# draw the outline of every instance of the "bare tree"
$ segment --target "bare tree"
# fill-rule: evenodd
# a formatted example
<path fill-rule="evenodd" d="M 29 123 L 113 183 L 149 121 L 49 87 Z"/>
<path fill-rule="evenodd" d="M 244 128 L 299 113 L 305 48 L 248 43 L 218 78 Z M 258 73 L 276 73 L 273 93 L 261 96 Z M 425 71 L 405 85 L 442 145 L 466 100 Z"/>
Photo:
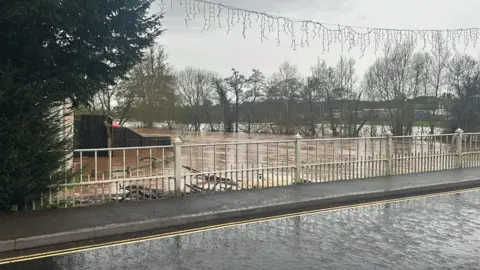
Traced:
<path fill-rule="evenodd" d="M 123 112 L 122 119 L 133 117 L 142 122 L 147 127 L 153 127 L 153 123 L 157 121 L 165 121 L 169 122 L 174 107 L 176 103 L 176 97 L 174 91 L 174 85 L 175 79 L 173 71 L 167 61 L 167 55 L 163 47 L 159 46 L 151 48 L 146 54 L 142 62 L 135 66 L 128 75 L 128 80 L 121 84 L 117 90 L 117 97 L 122 108 Z"/>
<path fill-rule="evenodd" d="M 420 97 L 424 93 L 428 93 L 429 86 L 428 82 L 429 74 L 429 68 L 430 54 L 418 52 L 413 55 L 412 62 L 410 69 L 411 75 L 411 80 L 410 84 L 411 90 L 412 95 L 411 100 L 407 100 L 407 107 L 409 112 L 411 112 L 411 116 L 406 116 L 410 118 L 407 122 L 407 127 L 406 134 L 412 134 L 416 119 L 415 116 L 415 108 L 417 103 L 416 98 Z M 430 103 L 430 99 L 431 98 L 427 97 L 426 104 L 422 104 L 423 107 L 428 107 L 428 103 Z"/>
<path fill-rule="evenodd" d="M 288 62 L 283 62 L 278 71 L 274 73 L 271 79 L 268 94 L 271 98 L 279 100 L 283 103 L 284 109 L 281 114 L 277 118 L 277 124 L 281 129 L 280 133 L 284 133 L 289 134 L 293 133 L 294 122 L 292 118 L 292 108 L 299 96 L 302 86 L 300 73 L 297 68 Z"/>
<path fill-rule="evenodd" d="M 118 82 L 114 85 L 110 85 L 103 88 L 98 92 L 94 98 L 99 104 L 103 114 L 105 114 L 109 116 L 113 116 L 113 102 L 115 101 L 115 97 L 119 91 L 120 87 L 118 83 Z"/>
<path fill-rule="evenodd" d="M 136 98 L 136 93 L 134 90 L 135 88 L 130 85 L 131 81 L 126 80 L 121 82 L 117 85 L 118 92 L 117 92 L 115 97 L 117 102 L 117 106 L 115 107 L 116 115 L 119 120 L 119 125 L 123 125 L 127 122 L 132 118 L 132 108 L 135 102 Z"/>
<path fill-rule="evenodd" d="M 246 109 L 248 110 L 247 115 L 247 127 L 246 132 L 251 134 L 252 129 L 253 115 L 255 111 L 255 104 L 264 97 L 264 93 L 266 86 L 265 77 L 262 72 L 257 69 L 252 69 L 252 73 L 250 77 L 246 80 L 247 84 L 247 89 L 244 94 L 243 104 L 249 107 Z"/>
<path fill-rule="evenodd" d="M 337 63 L 335 70 L 337 80 L 335 89 L 336 93 L 335 96 L 339 102 L 339 107 L 340 121 L 342 128 L 341 136 L 352 137 L 359 136 L 359 133 L 365 124 L 367 119 L 364 115 L 359 113 L 361 97 L 362 97 L 362 92 L 355 92 L 354 87 L 357 80 L 355 73 L 355 66 L 356 62 L 352 59 L 348 59 L 342 56 Z"/>
<path fill-rule="evenodd" d="M 137 90 L 139 93 L 140 103 L 137 108 L 141 113 L 141 119 L 146 122 L 148 127 L 152 127 L 155 120 L 166 120 L 161 114 L 166 114 L 165 111 L 175 104 L 173 91 L 174 81 L 174 76 L 173 69 L 168 65 L 166 53 L 162 46 L 154 49 L 153 48 L 147 53 L 145 61 L 135 69 L 137 77 L 140 79 Z"/>
<path fill-rule="evenodd" d="M 430 129 L 430 134 L 433 134 L 438 120 L 437 113 L 437 109 L 439 109 L 439 99 L 446 87 L 446 79 L 448 71 L 448 67 L 449 61 L 451 57 L 451 53 L 448 47 L 447 43 L 439 33 L 433 40 L 433 46 L 430 57 L 428 57 L 428 72 L 427 76 L 428 82 L 428 89 L 431 89 L 428 92 L 428 96 L 432 96 L 434 100 L 436 106 L 427 111 L 427 114 L 426 114 Z"/>
<path fill-rule="evenodd" d="M 453 121 L 450 126 L 451 132 L 458 128 L 462 128 L 464 131 L 471 132 L 480 130 L 480 63 L 471 57 L 466 55 L 457 55 L 452 58 L 449 64 L 449 70 L 447 78 L 448 85 L 453 101 L 452 111 Z"/>
<path fill-rule="evenodd" d="M 352 91 L 349 96 L 346 97 L 347 102 L 344 116 L 343 129 L 343 136 L 350 137 L 356 137 L 360 136 L 360 132 L 365 125 L 367 121 L 371 116 L 371 110 L 367 111 L 368 112 L 363 111 L 361 104 L 363 100 L 362 99 L 364 91 Z"/>
<path fill-rule="evenodd" d="M 366 118 L 362 117 L 364 114 L 359 112 L 360 104 L 362 93 L 358 93 L 353 90 L 356 82 L 355 67 L 355 61 L 352 59 L 348 59 L 342 56 L 338 61 L 335 67 L 330 67 L 323 61 L 319 59 L 316 64 L 311 68 L 312 72 L 312 77 L 316 79 L 317 89 L 317 99 L 323 101 L 322 113 L 325 106 L 326 114 L 333 136 L 358 136 L 359 132 L 366 122 Z"/>
<path fill-rule="evenodd" d="M 318 121 L 318 113 L 317 109 L 320 99 L 319 91 L 320 87 L 320 80 L 316 77 L 311 76 L 307 78 L 305 84 L 302 89 L 301 98 L 305 101 L 307 105 L 307 109 L 306 122 L 307 129 L 305 133 L 309 136 L 317 136 L 317 128 L 316 128 Z"/>
<path fill-rule="evenodd" d="M 233 132 L 233 121 L 231 115 L 230 100 L 228 97 L 226 88 L 223 80 L 217 79 L 215 81 L 215 88 L 218 98 L 220 107 L 222 111 L 222 115 L 223 129 L 224 132 Z"/>
<path fill-rule="evenodd" d="M 199 131 L 201 127 L 201 123 L 205 120 L 205 105 L 212 99 L 212 95 L 215 88 L 214 84 L 215 76 L 211 71 L 189 67 L 188 67 L 177 74 L 177 80 L 176 84 L 177 92 L 183 105 L 187 107 L 190 111 L 190 121 L 195 131 Z"/>
<path fill-rule="evenodd" d="M 365 75 L 364 81 L 368 96 L 371 100 L 385 104 L 388 114 L 390 129 L 394 135 L 400 135 L 411 134 L 414 121 L 414 109 L 412 103 L 408 101 L 415 98 L 419 95 L 421 87 L 426 77 L 426 68 L 425 57 L 419 54 L 414 54 L 414 43 L 407 42 L 399 44 L 393 48 L 386 46 L 383 57 L 377 59 L 373 65 L 368 70 Z"/>
<path fill-rule="evenodd" d="M 236 70 L 232 67 L 232 72 L 233 72 L 232 76 L 226 79 L 227 84 L 230 86 L 230 90 L 232 91 L 235 97 L 235 132 L 238 132 L 239 114 L 239 109 L 240 101 L 243 91 L 243 87 L 246 82 L 246 80 L 245 76 L 241 74 Z"/>
<path fill-rule="evenodd" d="M 338 85 L 337 74 L 334 68 L 328 66 L 324 60 L 318 59 L 317 64 L 311 67 L 312 77 L 318 80 L 319 89 L 317 94 L 322 102 L 321 109 L 322 119 L 324 110 L 325 111 L 333 136 L 338 136 L 339 134 L 338 125 L 339 127 L 339 112 L 337 108 L 336 104 L 340 97 L 339 95 L 340 91 L 336 91 L 337 85 Z"/>

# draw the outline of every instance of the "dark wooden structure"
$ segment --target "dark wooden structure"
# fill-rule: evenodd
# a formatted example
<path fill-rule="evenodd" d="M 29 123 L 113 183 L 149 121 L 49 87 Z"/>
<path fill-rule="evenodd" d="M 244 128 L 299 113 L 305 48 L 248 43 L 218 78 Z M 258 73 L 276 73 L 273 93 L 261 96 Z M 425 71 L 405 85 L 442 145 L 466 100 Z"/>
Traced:
<path fill-rule="evenodd" d="M 125 127 L 113 128 L 113 141 L 114 147 L 126 147 L 149 146 L 154 146 L 171 145 L 171 137 L 167 136 L 148 136 L 142 135 L 128 128 Z"/>
<path fill-rule="evenodd" d="M 81 115 L 79 119 L 75 120 L 75 129 L 74 136 L 76 145 L 75 146 L 76 149 L 89 149 L 104 148 L 127 147 L 151 146 L 171 145 L 171 137 L 167 136 L 145 136 L 125 127 L 120 127 L 116 128 L 112 127 L 113 122 L 113 118 L 103 115 Z M 108 156 L 108 151 L 98 151 L 96 156 Z M 81 156 L 94 156 L 96 152 L 92 151 L 93 152 L 83 152 Z M 79 156 L 79 152 L 75 152 L 73 156 Z"/>
<path fill-rule="evenodd" d="M 75 148 L 82 149 L 104 148 L 108 148 L 108 134 L 105 122 L 109 123 L 110 125 L 113 123 L 113 119 L 107 116 L 103 115 L 81 115 L 79 120 L 75 120 L 75 128 L 74 135 L 76 144 Z M 98 151 L 96 156 L 108 156 L 108 151 Z M 85 156 L 93 156 L 96 154 L 92 151 L 93 152 L 83 152 L 82 155 Z M 76 157 L 78 154 L 76 152 Z"/>

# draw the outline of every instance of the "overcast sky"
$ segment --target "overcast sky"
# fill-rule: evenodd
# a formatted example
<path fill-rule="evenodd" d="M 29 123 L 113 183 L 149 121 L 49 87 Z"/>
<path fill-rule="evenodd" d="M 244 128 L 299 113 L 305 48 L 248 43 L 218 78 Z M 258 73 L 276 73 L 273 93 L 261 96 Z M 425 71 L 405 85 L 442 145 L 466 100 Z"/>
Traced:
<path fill-rule="evenodd" d="M 159 39 L 161 44 L 165 45 L 169 56 L 169 60 L 175 67 L 180 69 L 188 66 L 209 69 L 223 76 L 229 76 L 231 68 L 235 68 L 248 75 L 252 68 L 259 69 L 267 75 L 271 75 L 283 61 L 287 60 L 296 65 L 303 75 L 308 75 L 310 66 L 316 62 L 317 56 L 323 58 L 330 64 L 335 64 L 341 54 L 339 45 L 328 53 L 322 54 L 321 43 L 315 43 L 305 48 L 300 48 L 295 51 L 289 47 L 290 41 L 286 36 L 282 37 L 282 44 L 278 48 L 274 36 L 264 43 L 260 43 L 260 26 L 254 24 L 252 28 L 247 30 L 247 39 L 243 38 L 239 25 L 227 35 L 226 28 L 219 28 L 215 26 L 203 33 L 199 30 L 203 29 L 203 15 L 195 21 L 190 21 L 188 29 L 184 23 L 185 9 L 174 0 L 173 9 L 170 8 L 170 0 L 164 0 L 168 2 L 164 25 L 167 30 L 163 36 Z M 210 0 L 213 2 L 289 17 L 305 20 L 336 24 L 383 28 L 422 29 L 446 29 L 479 27 L 478 12 L 480 5 L 479 0 L 319 0 Z M 358 50 L 352 53 L 344 53 L 345 56 L 352 56 L 357 62 L 357 75 L 361 77 L 366 68 L 371 64 L 376 57 L 373 45 L 361 59 Z M 468 52 L 474 56 L 478 57 L 478 50 L 469 47 Z M 158 10 L 158 1 L 153 10 Z"/>

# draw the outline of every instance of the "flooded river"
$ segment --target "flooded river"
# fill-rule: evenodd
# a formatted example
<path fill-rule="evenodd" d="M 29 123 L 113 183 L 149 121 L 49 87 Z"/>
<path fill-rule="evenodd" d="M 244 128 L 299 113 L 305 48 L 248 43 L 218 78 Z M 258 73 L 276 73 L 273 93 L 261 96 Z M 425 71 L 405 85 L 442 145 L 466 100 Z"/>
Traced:
<path fill-rule="evenodd" d="M 111 247 L 18 263 L 10 266 L 5 269 L 34 269 L 38 270 L 73 269 L 287 269 L 342 269 L 346 270 L 397 269 L 479 269 L 480 253 L 480 192 L 463 192 L 465 193 L 368 206 L 250 224 L 119 246 Z"/>
<path fill-rule="evenodd" d="M 181 154 L 182 167 L 181 190 L 185 193 L 197 192 L 202 193 L 213 190 L 235 190 L 265 187 L 291 185 L 295 176 L 296 166 L 296 140 L 290 135 L 233 133 L 213 132 L 170 132 L 160 128 L 133 128 L 136 132 L 149 136 L 163 136 L 180 137 L 182 141 Z M 120 186 L 131 185 L 146 187 L 163 196 L 171 193 L 175 189 L 174 172 L 174 146 L 166 146 L 162 148 L 146 149 L 115 150 L 112 157 L 85 157 L 75 159 L 76 168 L 85 167 L 84 173 L 75 181 L 85 183 L 96 181 L 106 182 L 102 184 L 86 185 L 70 190 L 65 189 L 58 200 L 64 198 L 68 201 L 77 200 L 82 204 L 81 197 L 88 197 L 84 203 L 89 204 L 97 200 L 115 200 L 118 194 L 127 192 Z M 299 144 L 299 155 L 301 170 L 301 179 L 310 182 L 320 182 L 381 176 L 386 174 L 388 139 L 384 136 L 378 137 L 303 139 Z M 392 174 L 401 174 L 454 168 L 456 164 L 455 155 L 454 135 L 442 135 L 393 138 L 392 143 Z M 426 131 L 417 127 L 413 133 L 420 134 Z"/>

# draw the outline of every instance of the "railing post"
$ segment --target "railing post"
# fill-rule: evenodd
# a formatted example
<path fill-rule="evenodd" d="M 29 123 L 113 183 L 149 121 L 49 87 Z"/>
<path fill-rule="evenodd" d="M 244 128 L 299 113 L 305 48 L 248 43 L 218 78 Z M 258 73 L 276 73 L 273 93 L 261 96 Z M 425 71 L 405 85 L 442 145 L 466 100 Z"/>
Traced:
<path fill-rule="evenodd" d="M 463 131 L 463 130 L 459 128 L 455 131 L 456 148 L 457 160 L 457 168 L 461 168 L 463 167 L 462 156 L 463 156 L 462 151 Z"/>
<path fill-rule="evenodd" d="M 181 195 L 181 171 L 182 167 L 181 160 L 181 146 L 182 142 L 180 138 L 176 137 L 173 142 L 174 144 L 174 169 L 175 187 L 175 191 L 176 195 Z"/>
<path fill-rule="evenodd" d="M 386 134 L 387 141 L 386 150 L 387 165 L 386 168 L 386 175 L 389 176 L 393 174 L 393 135 L 389 130 Z"/>
<path fill-rule="evenodd" d="M 297 133 L 294 137 L 295 141 L 295 178 L 294 183 L 300 183 L 301 161 L 301 142 L 302 136 Z"/>

